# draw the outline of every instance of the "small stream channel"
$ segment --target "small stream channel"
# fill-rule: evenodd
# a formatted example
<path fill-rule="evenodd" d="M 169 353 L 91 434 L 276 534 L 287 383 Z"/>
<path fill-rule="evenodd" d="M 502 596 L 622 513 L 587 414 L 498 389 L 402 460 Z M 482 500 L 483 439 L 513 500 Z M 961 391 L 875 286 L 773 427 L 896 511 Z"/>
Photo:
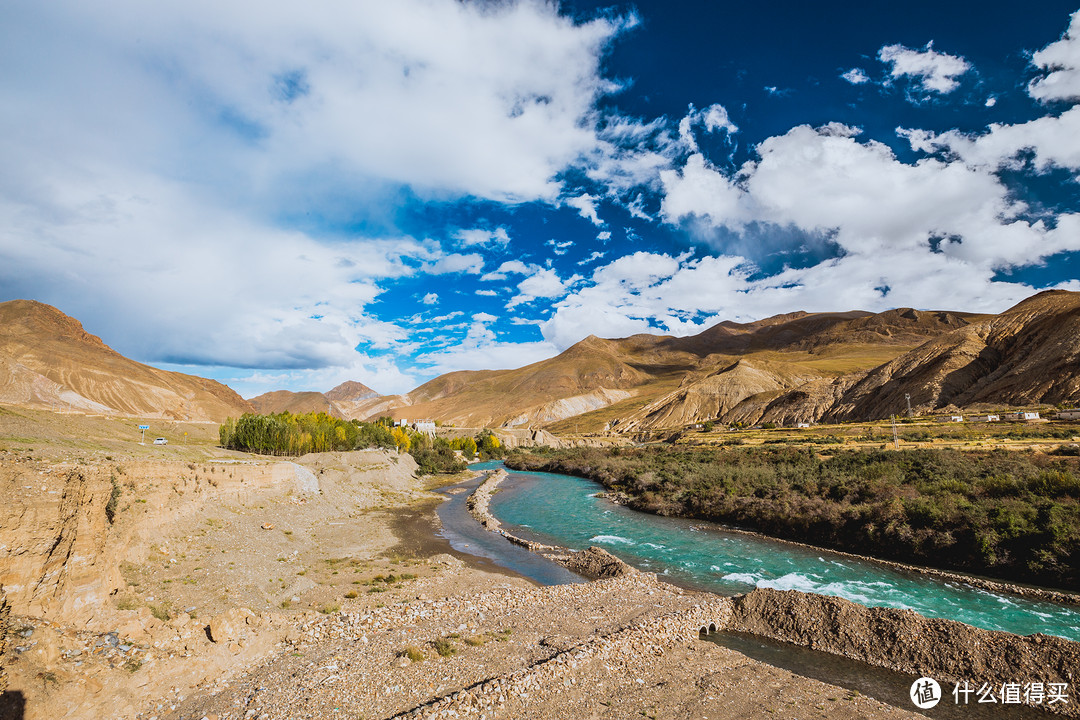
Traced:
<path fill-rule="evenodd" d="M 503 537 L 484 529 L 470 514 L 466 504 L 468 497 L 485 478 L 481 477 L 439 489 L 439 493 L 449 498 L 438 506 L 437 511 L 442 527 L 439 534 L 449 541 L 454 550 L 484 558 L 544 585 L 553 585 L 585 582 L 585 580 L 558 564 L 511 543 Z"/>

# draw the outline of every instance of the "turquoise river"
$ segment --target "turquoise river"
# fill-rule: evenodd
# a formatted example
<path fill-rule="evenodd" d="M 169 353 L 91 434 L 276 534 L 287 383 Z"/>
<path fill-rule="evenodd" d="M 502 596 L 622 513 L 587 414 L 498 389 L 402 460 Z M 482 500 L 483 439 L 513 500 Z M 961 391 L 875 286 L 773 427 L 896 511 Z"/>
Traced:
<path fill-rule="evenodd" d="M 728 595 L 746 592 L 756 587 L 792 589 L 842 597 L 864 605 L 911 609 L 925 616 L 958 620 L 979 627 L 1025 635 L 1040 632 L 1080 641 L 1080 606 L 1067 606 L 993 593 L 959 582 L 947 581 L 913 572 L 898 571 L 874 562 L 722 530 L 720 526 L 704 522 L 660 517 L 634 511 L 595 496 L 603 488 L 591 481 L 565 475 L 511 471 L 489 506 L 494 515 L 519 535 L 579 550 L 591 545 L 601 546 L 637 568 L 656 573 L 682 585 Z M 471 467 L 478 470 L 500 467 L 500 463 L 482 463 Z"/>

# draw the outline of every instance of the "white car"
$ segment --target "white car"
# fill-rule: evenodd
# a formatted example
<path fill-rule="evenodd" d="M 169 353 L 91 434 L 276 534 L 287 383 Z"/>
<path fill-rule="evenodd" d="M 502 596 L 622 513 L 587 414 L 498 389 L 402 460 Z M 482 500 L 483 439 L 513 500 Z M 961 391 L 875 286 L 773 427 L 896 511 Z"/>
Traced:
<path fill-rule="evenodd" d="M 167 443 L 167 439 L 163 437 L 157 437 L 153 442 L 153 444 L 158 445 L 166 445 Z"/>

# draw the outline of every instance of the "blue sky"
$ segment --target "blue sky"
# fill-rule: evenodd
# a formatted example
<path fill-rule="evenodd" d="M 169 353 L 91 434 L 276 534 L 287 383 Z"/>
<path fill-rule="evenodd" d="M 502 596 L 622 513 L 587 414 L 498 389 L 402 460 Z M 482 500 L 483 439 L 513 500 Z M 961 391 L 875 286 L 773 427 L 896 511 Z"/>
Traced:
<path fill-rule="evenodd" d="M 452 370 L 514 367 L 555 355 L 587 335 L 694 334 L 724 319 L 748 321 L 783 312 L 914 307 L 996 312 L 1045 287 L 1080 287 L 1080 14 L 1069 3 L 858 3 L 474 3 L 446 0 L 296 3 L 254 2 L 7 3 L 0 14 L 0 301 L 25 296 L 58 306 L 122 353 L 151 364 L 221 379 L 247 397 L 275 389 L 326 390 L 349 378 L 393 394 Z"/>

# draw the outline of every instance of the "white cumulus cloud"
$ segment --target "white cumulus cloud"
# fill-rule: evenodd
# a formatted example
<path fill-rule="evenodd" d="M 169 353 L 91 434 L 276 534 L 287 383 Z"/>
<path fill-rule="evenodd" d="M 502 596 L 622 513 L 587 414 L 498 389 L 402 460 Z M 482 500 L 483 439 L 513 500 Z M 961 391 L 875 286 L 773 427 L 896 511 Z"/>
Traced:
<path fill-rule="evenodd" d="M 913 49 L 897 44 L 884 46 L 879 50 L 878 57 L 882 62 L 891 65 L 891 74 L 892 78 L 910 77 L 916 79 L 925 91 L 941 94 L 951 93 L 959 87 L 958 78 L 970 70 L 971 66 L 964 58 L 934 51 L 931 42 L 922 49 Z"/>
<path fill-rule="evenodd" d="M 841 74 L 840 77 L 849 83 L 854 85 L 858 85 L 866 83 L 870 81 L 869 77 L 863 69 L 855 67 Z"/>
<path fill-rule="evenodd" d="M 599 217 L 596 207 L 596 201 L 600 198 L 586 193 L 579 196 L 566 198 L 564 202 L 568 205 L 578 210 L 579 215 L 598 226 L 602 226 L 606 223 Z"/>
<path fill-rule="evenodd" d="M 1044 102 L 1062 100 L 1080 100 L 1080 9 L 1072 15 L 1069 27 L 1061 39 L 1032 54 L 1032 63 L 1037 67 L 1049 72 L 1045 76 L 1032 81 L 1029 85 L 1028 92 L 1034 98 Z"/>
<path fill-rule="evenodd" d="M 499 227 L 493 230 L 481 229 L 477 228 L 473 229 L 463 229 L 456 232 L 454 236 L 460 243 L 463 247 L 478 246 L 490 247 L 495 246 L 505 246 L 509 244 L 510 238 L 506 228 Z"/>
<path fill-rule="evenodd" d="M 478 274 L 482 271 L 484 264 L 483 256 L 477 253 L 462 254 L 458 253 L 452 253 L 444 256 L 432 263 L 427 264 L 424 268 L 426 272 L 436 275 L 455 273 Z"/>

